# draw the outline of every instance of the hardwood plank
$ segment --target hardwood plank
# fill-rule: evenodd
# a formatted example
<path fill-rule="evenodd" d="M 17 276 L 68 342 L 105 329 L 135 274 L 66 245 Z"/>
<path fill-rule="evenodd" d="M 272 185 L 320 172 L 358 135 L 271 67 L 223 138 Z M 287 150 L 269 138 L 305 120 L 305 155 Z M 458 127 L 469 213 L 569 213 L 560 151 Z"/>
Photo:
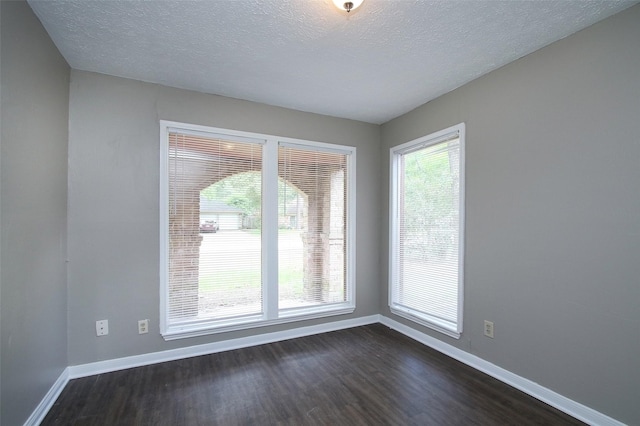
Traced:
<path fill-rule="evenodd" d="M 109 373 L 70 381 L 41 425 L 382 425 L 580 425 L 579 421 L 515 389 L 379 324 L 372 325 L 242 349 Z"/>

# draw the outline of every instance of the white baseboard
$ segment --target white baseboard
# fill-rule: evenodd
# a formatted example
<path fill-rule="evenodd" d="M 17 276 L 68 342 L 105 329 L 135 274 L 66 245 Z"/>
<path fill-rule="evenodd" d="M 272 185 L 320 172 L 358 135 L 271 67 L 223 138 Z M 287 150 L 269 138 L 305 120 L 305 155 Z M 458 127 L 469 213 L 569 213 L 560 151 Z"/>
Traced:
<path fill-rule="evenodd" d="M 591 408 L 574 401 L 536 383 L 522 377 L 469 353 L 448 344 L 380 314 L 380 322 L 385 325 L 411 338 L 444 354 L 491 376 L 565 413 L 590 425 L 605 426 L 624 426 L 624 424 Z"/>
<path fill-rule="evenodd" d="M 69 374 L 71 379 L 83 377 L 169 361 L 210 354 L 280 341 L 317 334 L 371 324 L 379 322 L 379 314 L 363 317 L 298 328 L 217 342 L 182 348 L 97 362 L 69 367 Z"/>
<path fill-rule="evenodd" d="M 189 347 L 72 366 L 67 367 L 26 422 L 24 426 L 37 426 L 43 419 L 70 379 L 77 378 L 180 359 L 232 350 L 360 326 L 379 322 L 409 337 L 446 355 L 489 375 L 590 425 L 605 426 L 624 426 L 624 424 L 595 410 L 574 401 L 538 384 L 446 343 L 382 315 L 373 315 L 364 317 L 299 328 Z"/>
<path fill-rule="evenodd" d="M 69 381 L 69 369 L 67 366 L 55 382 L 24 424 L 24 426 L 35 426 L 39 425 L 55 402 L 62 391 Z"/>

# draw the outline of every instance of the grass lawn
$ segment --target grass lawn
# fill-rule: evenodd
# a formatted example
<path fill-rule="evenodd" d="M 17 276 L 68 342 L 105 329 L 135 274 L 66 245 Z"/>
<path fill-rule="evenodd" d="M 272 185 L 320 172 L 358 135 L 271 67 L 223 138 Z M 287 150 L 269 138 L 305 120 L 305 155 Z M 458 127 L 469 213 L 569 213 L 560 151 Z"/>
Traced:
<path fill-rule="evenodd" d="M 261 251 L 259 230 L 248 230 L 246 231 L 221 231 L 216 234 L 204 234 L 200 252 L 199 292 L 202 306 L 204 311 L 218 310 L 216 307 L 246 305 L 256 309 L 261 299 Z M 279 299 L 289 301 L 302 300 L 303 288 L 302 241 L 298 230 L 280 230 L 279 239 L 282 249 L 279 262 Z"/>

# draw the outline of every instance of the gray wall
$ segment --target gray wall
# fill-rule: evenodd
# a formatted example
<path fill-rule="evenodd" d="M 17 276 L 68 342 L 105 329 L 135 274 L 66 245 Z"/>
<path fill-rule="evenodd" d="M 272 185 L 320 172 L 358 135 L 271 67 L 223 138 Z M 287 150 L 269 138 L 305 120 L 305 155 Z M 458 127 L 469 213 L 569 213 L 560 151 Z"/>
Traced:
<path fill-rule="evenodd" d="M 176 348 L 290 328 L 379 313 L 379 279 L 377 271 L 380 213 L 375 207 L 381 202 L 379 189 L 376 184 L 380 167 L 379 126 L 290 110 L 103 75 L 73 70 L 71 74 L 69 144 L 69 279 L 69 364 L 73 365 Z M 293 324 L 165 342 L 159 334 L 159 123 L 161 119 L 333 143 L 357 146 L 357 308 L 354 314 Z M 110 334 L 104 337 L 95 337 L 95 321 L 99 319 L 109 319 Z M 149 334 L 137 335 L 137 320 L 146 318 L 151 320 Z"/>
<path fill-rule="evenodd" d="M 390 313 L 387 304 L 387 230 L 381 233 L 382 278 L 381 305 L 382 313 L 626 423 L 640 424 L 640 231 L 640 5 L 628 10 L 510 64 L 382 126 L 384 176 L 381 193 L 388 193 L 388 148 L 463 121 L 467 125 L 466 238 L 464 333 L 458 341 L 411 324 Z M 495 340 L 482 336 L 484 319 L 495 321 Z M 382 197 L 383 224 L 388 220 L 388 197 Z"/>
<path fill-rule="evenodd" d="M 1 256 L 0 260 L 1 324 L 1 425 L 19 425 L 26 420 L 68 364 L 67 353 L 66 230 L 67 204 L 67 163 L 69 68 L 26 3 L 1 1 L 1 111 L 2 141 L 0 158 L 1 182 Z"/>
<path fill-rule="evenodd" d="M 463 121 L 467 124 L 467 203 L 465 327 L 461 340 L 453 340 L 410 323 L 409 325 L 629 424 L 640 424 L 637 396 L 640 392 L 640 284 L 640 239 L 638 183 L 640 179 L 640 47 L 640 5 L 500 69 L 388 123 L 381 127 L 376 126 L 74 70 L 69 93 L 69 69 L 25 3 L 2 1 L 1 5 L 2 121 L 0 156 L 0 225 L 1 424 L 20 424 L 27 418 L 66 366 L 186 346 L 294 327 L 287 325 L 166 342 L 158 335 L 158 193 L 159 119 L 163 119 L 358 146 L 357 310 L 353 315 L 305 322 L 303 326 L 381 312 L 401 322 L 387 310 L 387 290 L 388 148 Z M 110 319 L 110 336 L 95 338 L 95 319 Z M 496 323 L 496 339 L 481 336 L 484 318 Z M 150 317 L 151 334 L 137 335 L 136 322 Z M 64 265 L 68 239 L 68 276 Z M 67 178 L 69 198 L 67 233 Z"/>

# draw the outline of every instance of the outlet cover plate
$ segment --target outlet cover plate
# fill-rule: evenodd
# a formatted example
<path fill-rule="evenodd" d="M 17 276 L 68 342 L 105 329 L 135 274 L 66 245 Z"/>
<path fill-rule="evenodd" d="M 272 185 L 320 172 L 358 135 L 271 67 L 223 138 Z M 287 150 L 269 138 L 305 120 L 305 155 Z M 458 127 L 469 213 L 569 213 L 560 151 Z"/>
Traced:
<path fill-rule="evenodd" d="M 143 319 L 145 320 L 139 320 L 138 323 L 138 330 L 139 334 L 144 334 L 148 333 L 149 329 L 148 330 L 149 324 L 149 320 L 147 319 Z"/>
<path fill-rule="evenodd" d="M 484 320 L 484 335 L 490 338 L 494 338 L 494 323 L 491 321 Z"/>
<path fill-rule="evenodd" d="M 109 331 L 108 324 L 108 320 L 99 320 L 97 321 L 96 322 L 96 335 L 99 336 L 103 336 L 108 335 Z"/>

